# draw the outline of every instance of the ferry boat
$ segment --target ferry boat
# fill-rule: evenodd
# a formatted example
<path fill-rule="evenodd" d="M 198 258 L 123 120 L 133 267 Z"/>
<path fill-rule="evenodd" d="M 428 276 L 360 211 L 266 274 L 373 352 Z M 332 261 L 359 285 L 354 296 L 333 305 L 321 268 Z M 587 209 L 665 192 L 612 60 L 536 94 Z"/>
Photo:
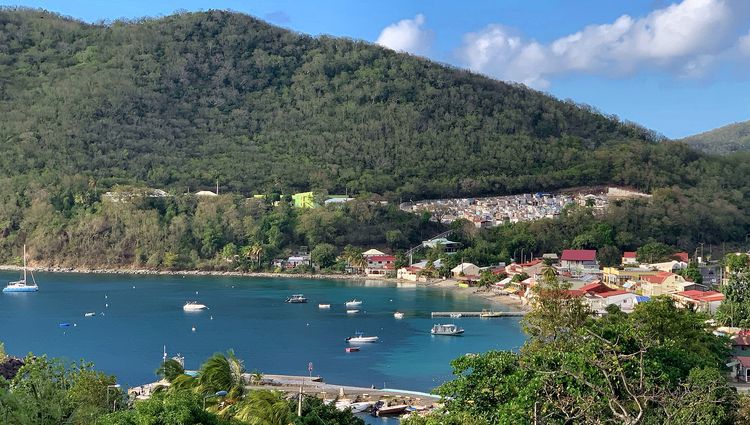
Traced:
<path fill-rule="evenodd" d="M 26 252 L 26 247 L 24 244 L 23 249 L 23 278 L 18 281 L 9 282 L 5 288 L 1 291 L 5 293 L 20 292 L 34 292 L 38 291 L 38 287 L 36 283 L 33 274 L 31 272 L 32 284 L 27 283 L 27 275 Z"/>
<path fill-rule="evenodd" d="M 199 303 L 196 301 L 188 301 L 183 307 L 184 312 L 185 311 L 192 312 L 201 311 L 208 308 L 206 305 Z"/>
<path fill-rule="evenodd" d="M 344 304 L 347 308 L 352 307 L 357 307 L 361 306 L 363 302 L 355 299 L 348 301 Z"/>
<path fill-rule="evenodd" d="M 380 337 L 376 336 L 366 336 L 361 332 L 357 332 L 356 331 L 355 336 L 346 338 L 346 341 L 350 343 L 373 343 L 378 341 Z"/>
<path fill-rule="evenodd" d="M 286 299 L 285 303 L 307 303 L 307 298 L 306 298 L 301 294 L 294 294 Z"/>
<path fill-rule="evenodd" d="M 464 329 L 459 327 L 454 324 L 435 324 L 431 330 L 431 334 L 435 335 L 456 336 L 464 333 Z"/>

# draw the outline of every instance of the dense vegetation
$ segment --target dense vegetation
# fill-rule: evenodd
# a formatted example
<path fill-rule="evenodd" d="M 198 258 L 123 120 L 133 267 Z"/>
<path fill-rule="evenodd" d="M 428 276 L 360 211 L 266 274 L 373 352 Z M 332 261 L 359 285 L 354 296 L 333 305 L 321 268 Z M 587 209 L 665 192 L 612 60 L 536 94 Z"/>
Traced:
<path fill-rule="evenodd" d="M 689 310 L 675 307 L 670 299 L 660 297 L 638 305 L 633 313 L 627 315 L 612 305 L 603 317 L 592 317 L 582 300 L 569 296 L 566 285 L 558 283 L 550 267 L 545 272 L 545 283 L 537 288 L 537 301 L 534 309 L 524 320 L 524 327 L 529 338 L 518 353 L 508 351 L 466 355 L 453 362 L 455 379 L 441 386 L 437 391 L 446 397 L 446 409 L 427 418 L 416 418 L 405 422 L 409 425 L 568 424 L 692 424 L 712 425 L 749 423 L 750 406 L 746 397 L 740 397 L 727 381 L 725 364 L 729 351 L 728 338 L 713 335 L 705 322 L 707 317 Z"/>
<path fill-rule="evenodd" d="M 610 254 L 656 240 L 690 251 L 698 243 L 744 242 L 750 230 L 750 162 L 740 157 L 708 158 L 679 143 L 662 143 L 650 132 L 570 102 L 563 102 L 537 92 L 356 41 L 296 34 L 240 14 L 227 12 L 183 13 L 163 18 L 88 24 L 37 10 L 0 8 L 0 261 L 18 262 L 21 243 L 27 243 L 37 264 L 65 266 L 260 269 L 305 245 L 311 252 L 318 244 L 331 244 L 340 252 L 344 246 L 407 248 L 442 230 L 424 217 L 407 216 L 392 205 L 400 199 L 460 195 L 497 194 L 597 184 L 624 184 L 654 193 L 653 201 L 620 202 L 603 216 L 570 214 L 560 221 L 551 220 L 507 226 L 464 238 L 468 257 L 496 261 L 509 259 L 520 248 L 528 252 L 558 251 L 569 246 L 603 249 Z M 350 205 L 306 211 L 288 208 L 285 195 L 308 188 L 320 193 L 349 192 L 360 199 Z M 125 202 L 103 201 L 103 192 L 132 187 L 166 188 L 172 196 L 162 198 L 136 197 Z M 183 193 L 212 186 L 217 179 L 224 197 L 199 199 Z M 330 246 L 317 250 L 331 267 Z M 265 199 L 245 199 L 249 194 L 269 194 Z"/>
<path fill-rule="evenodd" d="M 362 425 L 363 421 L 353 416 L 350 411 L 340 411 L 314 397 L 305 397 L 300 417 L 296 415 L 296 400 L 286 398 L 282 392 L 265 390 L 248 390 L 243 379 L 244 365 L 230 352 L 226 355 L 217 353 L 205 362 L 195 377 L 185 375 L 180 364 L 173 360 L 168 360 L 158 370 L 160 376 L 172 382 L 172 387 L 162 387 L 148 400 L 129 403 L 126 395 L 115 383 L 115 378 L 95 370 L 90 363 L 65 364 L 62 360 L 30 355 L 23 359 L 24 364 L 10 380 L 0 377 L 0 423 L 11 425 L 144 425 L 323 425 Z M 3 354 L 0 343 L 0 362 L 4 361 Z"/>
<path fill-rule="evenodd" d="M 706 132 L 681 139 L 680 142 L 684 143 L 706 153 L 726 155 L 750 150 L 750 121 L 728 125 Z"/>

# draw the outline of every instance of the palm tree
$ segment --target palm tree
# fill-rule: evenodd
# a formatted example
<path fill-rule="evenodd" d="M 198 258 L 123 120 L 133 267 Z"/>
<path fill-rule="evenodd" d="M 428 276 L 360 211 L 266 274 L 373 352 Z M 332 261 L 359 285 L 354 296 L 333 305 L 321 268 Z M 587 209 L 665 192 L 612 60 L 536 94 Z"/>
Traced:
<path fill-rule="evenodd" d="M 227 391 L 227 398 L 230 403 L 240 399 L 245 392 L 244 381 L 242 376 L 245 371 L 241 360 L 237 359 L 232 350 L 229 350 L 226 355 L 217 352 L 202 365 L 197 379 L 198 383 L 197 389 L 200 394 L 213 394 L 219 391 Z"/>
<path fill-rule="evenodd" d="M 550 264 L 546 264 L 542 270 L 542 276 L 544 283 L 548 284 L 557 283 L 557 270 Z"/>
<path fill-rule="evenodd" d="M 255 257 L 256 262 L 258 267 L 260 267 L 260 263 L 261 255 L 263 251 L 263 247 L 261 244 L 255 243 L 250 248 L 250 249 L 248 253 L 254 257 Z"/>
<path fill-rule="evenodd" d="M 285 398 L 283 393 L 279 391 L 260 390 L 256 390 L 247 394 L 243 400 L 227 409 L 234 419 L 254 425 L 289 425 L 294 421 L 289 402 Z"/>
<path fill-rule="evenodd" d="M 173 359 L 169 359 L 164 361 L 161 366 L 157 369 L 156 374 L 161 378 L 166 380 L 171 383 L 173 381 L 179 376 L 185 373 L 184 367 L 177 360 Z"/>
<path fill-rule="evenodd" d="M 367 262 L 361 250 L 354 247 L 348 244 L 344 249 L 342 253 L 342 258 L 347 262 L 349 266 L 357 269 L 361 269 L 366 268 Z"/>

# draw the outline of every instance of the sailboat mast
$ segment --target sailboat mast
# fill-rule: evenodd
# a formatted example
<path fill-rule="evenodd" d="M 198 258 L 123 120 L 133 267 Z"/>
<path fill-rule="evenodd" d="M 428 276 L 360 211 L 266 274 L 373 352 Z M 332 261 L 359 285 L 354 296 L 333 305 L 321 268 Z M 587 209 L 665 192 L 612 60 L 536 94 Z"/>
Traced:
<path fill-rule="evenodd" d="M 26 256 L 26 246 L 24 243 L 23 248 L 23 282 L 26 283 L 27 279 L 27 275 Z"/>

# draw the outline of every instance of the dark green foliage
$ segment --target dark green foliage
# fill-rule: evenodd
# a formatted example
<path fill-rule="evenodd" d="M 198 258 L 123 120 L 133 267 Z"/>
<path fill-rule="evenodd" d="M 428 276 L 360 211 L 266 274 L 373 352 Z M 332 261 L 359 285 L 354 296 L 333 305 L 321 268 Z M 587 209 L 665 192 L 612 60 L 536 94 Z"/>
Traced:
<path fill-rule="evenodd" d="M 312 250 L 311 255 L 311 260 L 321 268 L 327 268 L 331 266 L 335 263 L 336 259 L 336 249 L 333 245 L 324 243 L 318 245 Z"/>
<path fill-rule="evenodd" d="M 307 397 L 303 399 L 302 408 L 302 416 L 295 419 L 297 425 L 364 425 L 364 421 L 356 417 L 348 410 L 341 411 L 331 404 L 326 404 L 317 397 Z M 292 410 L 296 412 L 297 406 L 296 400 L 290 400 Z"/>

